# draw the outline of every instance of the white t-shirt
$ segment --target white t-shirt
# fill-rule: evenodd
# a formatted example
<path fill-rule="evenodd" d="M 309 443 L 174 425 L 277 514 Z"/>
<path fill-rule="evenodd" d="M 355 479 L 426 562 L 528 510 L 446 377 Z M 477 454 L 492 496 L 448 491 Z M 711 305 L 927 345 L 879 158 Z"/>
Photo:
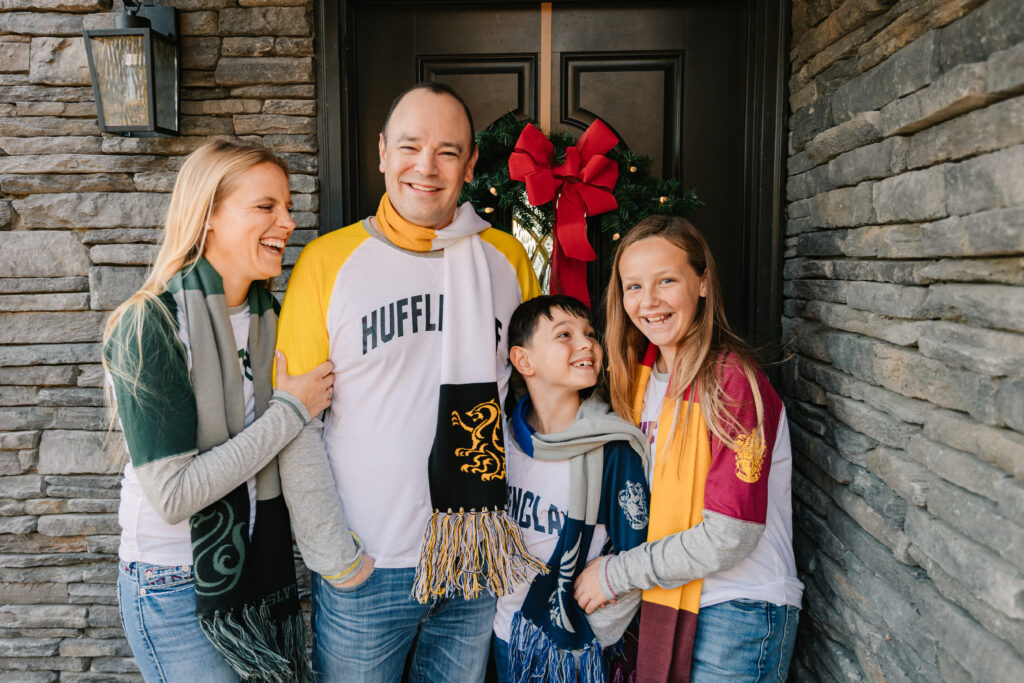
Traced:
<path fill-rule="evenodd" d="M 648 436 L 650 451 L 650 466 L 648 470 L 648 486 L 652 483 L 655 461 L 657 456 L 656 450 L 658 422 L 663 402 L 669 385 L 670 375 L 666 373 L 661 373 L 653 368 L 646 388 L 641 413 L 640 429 Z"/>
<path fill-rule="evenodd" d="M 520 525 L 525 543 L 531 554 L 545 562 L 549 561 L 556 548 L 558 537 L 567 517 L 570 494 L 570 461 L 539 461 L 523 453 L 516 442 L 511 426 L 506 423 L 506 465 L 509 513 Z M 503 641 L 509 641 L 512 618 L 524 602 L 536 572 L 531 572 L 530 579 L 517 587 L 515 591 L 498 599 L 494 622 L 494 634 Z M 600 524 L 595 526 L 587 561 L 600 556 L 607 539 L 606 525 Z"/>
<path fill-rule="evenodd" d="M 189 519 L 172 525 L 163 521 L 150 504 L 140 486 L 130 460 L 125 467 L 119 509 L 119 523 L 122 529 L 118 556 L 122 561 L 171 566 L 191 565 L 193 561 Z M 246 412 L 245 423 L 247 427 L 255 418 L 255 402 L 252 375 L 248 357 L 248 340 L 250 317 L 247 303 L 237 307 L 228 309 L 238 351 L 239 362 L 243 377 L 243 391 Z M 247 481 L 250 504 L 250 517 L 249 532 L 251 537 L 255 519 L 256 502 L 255 477 Z M 179 312 L 179 336 L 188 353 L 188 361 L 191 366 L 191 351 L 187 334 Z"/>

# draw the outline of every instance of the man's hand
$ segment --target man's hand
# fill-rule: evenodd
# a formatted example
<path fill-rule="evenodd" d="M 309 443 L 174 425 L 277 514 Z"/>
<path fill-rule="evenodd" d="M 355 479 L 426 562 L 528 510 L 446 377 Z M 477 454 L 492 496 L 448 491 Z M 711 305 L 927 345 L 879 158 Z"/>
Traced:
<path fill-rule="evenodd" d="M 600 573 L 602 562 L 608 556 L 602 556 L 590 561 L 575 581 L 575 587 L 574 596 L 577 602 L 584 611 L 589 615 L 609 602 L 601 587 L 600 580 Z"/>
<path fill-rule="evenodd" d="M 373 570 L 375 565 L 373 558 L 368 555 L 364 554 L 363 559 L 363 565 L 357 574 L 350 579 L 340 583 L 329 581 L 330 584 L 336 588 L 346 589 L 356 587 L 365 581 Z"/>

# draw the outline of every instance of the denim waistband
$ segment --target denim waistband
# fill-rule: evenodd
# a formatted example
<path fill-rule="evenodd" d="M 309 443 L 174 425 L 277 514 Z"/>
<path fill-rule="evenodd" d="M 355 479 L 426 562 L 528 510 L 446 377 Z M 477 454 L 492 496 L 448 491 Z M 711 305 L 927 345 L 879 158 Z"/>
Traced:
<path fill-rule="evenodd" d="M 119 566 L 120 570 L 142 586 L 151 587 L 156 587 L 179 584 L 190 581 L 193 577 L 191 565 L 168 566 L 151 564 L 142 562 L 130 562 L 120 561 Z"/>

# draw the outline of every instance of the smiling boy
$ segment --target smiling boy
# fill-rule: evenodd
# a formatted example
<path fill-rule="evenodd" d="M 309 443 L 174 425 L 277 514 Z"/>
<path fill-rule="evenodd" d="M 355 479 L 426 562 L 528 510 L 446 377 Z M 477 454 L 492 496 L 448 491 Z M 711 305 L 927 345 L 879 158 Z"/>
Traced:
<path fill-rule="evenodd" d="M 645 476 L 646 442 L 644 434 L 615 415 L 594 389 L 601 375 L 603 354 L 585 305 L 565 295 L 540 296 L 517 307 L 509 326 L 510 360 L 529 390 L 509 416 L 506 442 L 510 512 L 522 528 L 529 552 L 547 560 L 547 574 L 539 574 L 499 601 L 494 623 L 494 654 L 500 680 L 603 681 L 606 677 L 603 648 L 619 641 L 639 605 L 639 593 L 633 592 L 587 617 L 572 596 L 572 582 L 590 560 L 604 553 L 630 549 L 646 540 L 649 495 Z"/>

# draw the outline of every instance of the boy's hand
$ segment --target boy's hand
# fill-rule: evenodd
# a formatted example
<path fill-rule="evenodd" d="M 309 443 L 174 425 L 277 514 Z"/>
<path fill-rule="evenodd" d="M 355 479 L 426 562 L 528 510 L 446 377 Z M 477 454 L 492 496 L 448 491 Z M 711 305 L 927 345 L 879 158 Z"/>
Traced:
<path fill-rule="evenodd" d="M 602 561 L 607 558 L 603 556 L 590 561 L 575 581 L 575 587 L 574 596 L 577 602 L 584 611 L 589 615 L 609 602 L 600 584 L 600 573 Z"/>

